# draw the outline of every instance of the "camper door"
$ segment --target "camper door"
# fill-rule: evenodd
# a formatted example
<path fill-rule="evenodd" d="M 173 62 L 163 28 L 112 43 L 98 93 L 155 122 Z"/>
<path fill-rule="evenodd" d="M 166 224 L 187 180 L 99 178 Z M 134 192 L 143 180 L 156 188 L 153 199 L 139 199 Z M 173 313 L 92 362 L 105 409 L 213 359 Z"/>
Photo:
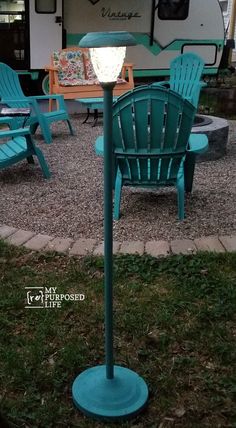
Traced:
<path fill-rule="evenodd" d="M 30 0 L 30 69 L 38 69 L 43 68 L 45 64 L 48 64 L 52 52 L 62 47 L 62 31 L 63 27 L 62 18 L 62 0 Z"/>

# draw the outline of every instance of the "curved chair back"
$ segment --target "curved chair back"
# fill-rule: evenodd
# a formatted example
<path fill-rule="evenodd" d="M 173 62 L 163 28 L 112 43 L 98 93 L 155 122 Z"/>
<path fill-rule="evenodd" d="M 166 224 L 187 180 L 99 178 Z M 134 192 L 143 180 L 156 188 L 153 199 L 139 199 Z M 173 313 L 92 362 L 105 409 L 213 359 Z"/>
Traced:
<path fill-rule="evenodd" d="M 20 83 L 18 75 L 14 70 L 4 63 L 0 63 L 0 98 L 6 101 L 9 107 L 28 107 L 29 103 L 27 102 L 27 98 L 23 92 Z M 21 100 L 25 98 L 26 102 L 17 102 L 17 100 Z"/>
<path fill-rule="evenodd" d="M 180 55 L 173 60 L 170 65 L 170 80 L 169 78 L 170 89 L 174 90 L 185 98 L 192 99 L 193 103 L 197 108 L 200 91 L 199 83 L 203 72 L 204 66 L 204 62 L 202 58 L 194 53 L 185 53 Z"/>
<path fill-rule="evenodd" d="M 135 185 L 150 185 L 167 184 L 175 183 L 178 172 L 182 161 L 185 154 L 196 110 L 192 104 L 173 91 L 158 87 L 154 85 L 141 87 L 133 90 L 119 98 L 113 105 L 113 141 L 115 157 L 117 164 L 122 175 L 124 184 L 129 182 Z"/>

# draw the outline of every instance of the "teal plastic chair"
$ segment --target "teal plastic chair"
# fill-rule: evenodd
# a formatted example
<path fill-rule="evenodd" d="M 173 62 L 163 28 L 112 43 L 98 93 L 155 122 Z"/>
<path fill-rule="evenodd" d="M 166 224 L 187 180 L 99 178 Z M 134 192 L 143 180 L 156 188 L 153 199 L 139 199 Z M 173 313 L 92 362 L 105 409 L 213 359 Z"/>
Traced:
<path fill-rule="evenodd" d="M 189 52 L 180 55 L 170 62 L 170 78 L 168 81 L 158 82 L 154 85 L 167 86 L 172 90 L 178 93 L 183 97 L 187 99 L 197 108 L 199 100 L 200 92 L 202 87 L 206 86 L 206 83 L 200 80 L 203 72 L 204 66 L 204 62 L 202 58 L 194 53 Z"/>
<path fill-rule="evenodd" d="M 0 131 L 3 126 L 5 127 L 6 125 L 10 128 L 8 129 L 15 129 L 19 128 L 19 124 L 17 118 L 5 116 L 4 117 L 0 117 Z"/>
<path fill-rule="evenodd" d="M 34 156 L 36 156 L 42 169 L 45 178 L 49 178 L 51 174 L 42 152 L 35 144 L 28 128 L 21 128 L 16 130 L 2 131 L 0 133 L 0 139 L 7 138 L 7 142 L 1 143 L 0 146 L 0 169 L 8 167 L 25 159 L 27 159 L 28 163 L 34 163 Z"/>
<path fill-rule="evenodd" d="M 192 104 L 174 91 L 155 85 L 139 87 L 121 96 L 113 105 L 113 142 L 115 173 L 114 209 L 114 219 L 118 220 L 120 216 L 120 207 L 122 188 L 124 186 L 156 187 L 161 186 L 176 186 L 178 196 L 178 214 L 181 221 L 184 217 L 184 197 L 186 188 L 192 189 L 195 161 L 195 156 L 199 153 L 203 153 L 208 147 L 208 139 L 204 134 L 190 135 L 196 109 Z M 98 137 L 95 146 L 96 153 L 101 155 L 103 150 L 103 137 Z"/>
<path fill-rule="evenodd" d="M 3 63 L 0 63 L 0 91 L 1 103 L 13 108 L 20 108 L 31 107 L 31 115 L 25 123 L 31 128 L 31 132 L 34 133 L 39 125 L 46 143 L 52 143 L 52 137 L 50 129 L 50 125 L 52 122 L 66 120 L 71 134 L 74 135 L 73 129 L 68 114 L 63 96 L 59 95 L 31 96 L 25 96 L 22 90 L 17 73 L 7 65 Z M 41 110 L 39 101 L 44 100 L 48 100 L 53 98 L 57 104 L 58 109 L 50 112 L 42 112 Z M 17 117 L 19 127 L 23 125 L 25 119 L 21 117 Z"/>

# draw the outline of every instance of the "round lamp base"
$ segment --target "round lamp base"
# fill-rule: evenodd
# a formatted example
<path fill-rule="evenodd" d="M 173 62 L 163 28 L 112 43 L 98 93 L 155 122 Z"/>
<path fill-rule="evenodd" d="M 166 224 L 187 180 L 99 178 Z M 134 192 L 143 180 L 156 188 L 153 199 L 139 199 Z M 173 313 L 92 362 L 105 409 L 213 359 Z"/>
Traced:
<path fill-rule="evenodd" d="M 113 420 L 127 419 L 137 415 L 147 404 L 148 396 L 148 389 L 146 384 L 142 378 L 137 374 L 129 369 L 118 366 L 114 366 L 114 379 L 106 379 L 106 366 L 103 365 L 90 368 L 81 373 L 75 380 L 72 387 L 72 396 L 75 404 L 84 414 L 98 419 Z"/>

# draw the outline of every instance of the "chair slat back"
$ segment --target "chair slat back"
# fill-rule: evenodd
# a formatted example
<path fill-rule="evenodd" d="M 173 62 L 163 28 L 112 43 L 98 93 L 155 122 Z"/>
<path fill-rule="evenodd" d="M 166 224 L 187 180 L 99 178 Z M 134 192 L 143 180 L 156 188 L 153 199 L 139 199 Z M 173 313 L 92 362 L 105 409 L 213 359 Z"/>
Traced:
<path fill-rule="evenodd" d="M 119 98 L 113 105 L 113 143 L 114 151 L 121 173 L 125 179 L 134 183 L 146 184 L 162 183 L 170 181 L 175 179 L 185 155 L 186 149 L 196 110 L 192 104 L 185 100 L 178 94 L 169 90 L 152 85 L 137 88 Z"/>
<path fill-rule="evenodd" d="M 24 94 L 21 88 L 18 75 L 14 70 L 4 63 L 0 63 L 0 97 L 5 100 L 10 107 L 29 107 L 29 103 L 27 102 L 27 98 Z M 20 99 L 25 99 L 26 101 L 21 103 L 14 101 Z"/>
<path fill-rule="evenodd" d="M 170 65 L 170 89 L 174 90 L 180 94 L 184 97 L 192 97 L 195 87 L 200 81 L 204 66 L 204 62 L 201 57 L 193 53 L 186 53 L 181 55 L 180 55 L 173 60 Z"/>

